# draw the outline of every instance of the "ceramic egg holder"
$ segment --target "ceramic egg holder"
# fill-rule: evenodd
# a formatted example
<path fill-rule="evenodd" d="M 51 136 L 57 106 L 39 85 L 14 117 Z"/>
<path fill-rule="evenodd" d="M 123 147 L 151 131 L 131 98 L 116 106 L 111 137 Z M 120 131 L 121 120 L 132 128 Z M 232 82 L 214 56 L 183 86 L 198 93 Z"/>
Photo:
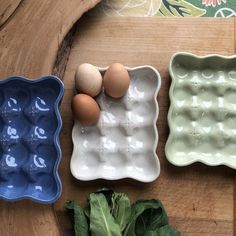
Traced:
<path fill-rule="evenodd" d="M 73 147 L 74 145 L 70 166 L 72 175 L 79 180 L 89 180 L 100 179 L 115 180 L 125 178 L 131 178 L 143 182 L 149 182 L 153 181 L 159 176 L 160 170 L 160 166 L 156 151 L 158 140 L 158 135 L 156 125 L 159 109 L 158 110 L 157 96 L 160 86 L 161 81 L 159 73 L 153 67 L 147 66 L 132 68 L 128 68 L 130 79 L 130 86 L 125 96 L 119 99 L 115 99 L 108 96 L 103 92 L 96 98 L 101 110 L 99 121 L 95 126 L 85 126 L 75 119 L 75 121 L 72 133 Z M 104 73 L 107 68 L 100 68 L 100 72 Z"/>
<path fill-rule="evenodd" d="M 49 76 L 36 80 L 28 80 L 22 77 L 13 77 L 0 81 L 0 198 L 10 201 L 14 201 L 24 199 L 29 199 L 41 203 L 53 203 L 58 199 L 61 193 L 61 183 L 58 174 L 58 166 L 61 156 L 61 152 L 59 144 L 59 134 L 62 124 L 60 114 L 58 109 L 63 93 L 63 84 L 59 79 L 53 76 Z"/>
<path fill-rule="evenodd" d="M 169 68 L 172 81 L 169 94 L 171 103 L 168 115 L 168 121 L 170 129 L 170 134 L 166 146 L 166 156 L 171 163 L 178 166 L 183 166 L 198 162 L 213 166 L 220 165 L 226 165 L 236 169 L 236 156 L 235 152 L 236 136 L 236 74 L 235 57 L 225 57 L 217 55 L 212 55 L 201 57 L 188 53 L 177 53 L 172 57 Z"/>

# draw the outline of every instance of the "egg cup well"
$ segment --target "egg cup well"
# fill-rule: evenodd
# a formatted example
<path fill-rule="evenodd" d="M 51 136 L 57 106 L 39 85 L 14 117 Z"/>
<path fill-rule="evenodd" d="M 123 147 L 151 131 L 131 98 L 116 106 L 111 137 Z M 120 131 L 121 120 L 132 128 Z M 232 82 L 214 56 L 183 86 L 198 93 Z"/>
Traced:
<path fill-rule="evenodd" d="M 29 80 L 23 77 L 15 76 L 0 81 L 0 198 L 9 201 L 15 201 L 25 199 L 29 199 L 39 203 L 47 204 L 55 202 L 59 197 L 61 193 L 61 182 L 58 175 L 58 167 L 61 157 L 61 152 L 59 140 L 59 134 L 61 129 L 62 123 L 59 111 L 59 107 L 64 91 L 63 83 L 56 76 L 46 76 L 36 80 Z"/>
<path fill-rule="evenodd" d="M 169 69 L 172 81 L 169 93 L 171 103 L 168 115 L 168 121 L 170 132 L 166 146 L 165 151 L 168 160 L 173 164 L 179 166 L 185 166 L 198 161 L 210 166 L 225 165 L 232 168 L 236 168 L 236 96 L 236 57 L 228 57 L 217 55 L 210 55 L 202 57 L 197 56 L 190 53 L 177 53 L 171 58 Z"/>
<path fill-rule="evenodd" d="M 158 135 L 156 126 L 159 110 L 157 100 L 157 95 L 160 88 L 161 80 L 160 76 L 157 70 L 150 66 L 142 66 L 134 68 L 127 68 L 130 76 L 130 85 L 126 95 L 120 99 L 115 99 L 108 96 L 102 91 L 100 95 L 96 98 L 101 110 L 99 121 L 95 126 L 82 126 L 79 121 L 75 120 L 72 133 L 73 149 L 70 165 L 72 175 L 79 180 L 93 180 L 97 179 L 116 180 L 124 178 L 131 178 L 143 182 L 152 182 L 160 175 L 160 164 L 156 153 L 156 149 L 158 141 Z M 108 68 L 99 68 L 101 73 L 105 72 Z"/>

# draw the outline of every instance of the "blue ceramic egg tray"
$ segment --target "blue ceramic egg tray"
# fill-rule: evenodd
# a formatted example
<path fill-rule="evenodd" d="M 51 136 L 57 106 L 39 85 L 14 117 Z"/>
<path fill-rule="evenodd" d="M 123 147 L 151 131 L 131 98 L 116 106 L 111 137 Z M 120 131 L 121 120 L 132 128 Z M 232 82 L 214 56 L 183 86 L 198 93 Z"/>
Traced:
<path fill-rule="evenodd" d="M 62 123 L 59 111 L 59 107 L 64 91 L 63 83 L 56 76 L 49 76 L 43 77 L 37 80 L 28 80 L 25 78 L 16 76 L 0 81 L 0 198 L 9 201 L 15 201 L 23 199 L 29 199 L 41 203 L 49 204 L 55 202 L 59 197 L 61 193 L 61 183 L 58 174 L 58 167 L 61 157 L 61 152 L 59 140 L 59 134 L 61 129 Z"/>

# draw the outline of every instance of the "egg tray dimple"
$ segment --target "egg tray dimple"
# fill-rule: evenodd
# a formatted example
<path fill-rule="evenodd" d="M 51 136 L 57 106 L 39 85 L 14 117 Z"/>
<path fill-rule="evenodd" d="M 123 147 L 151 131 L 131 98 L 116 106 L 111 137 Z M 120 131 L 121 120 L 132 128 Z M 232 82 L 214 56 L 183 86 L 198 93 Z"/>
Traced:
<path fill-rule="evenodd" d="M 226 57 L 218 55 L 210 55 L 203 57 L 199 57 L 189 53 L 177 53 L 172 57 L 169 69 L 172 81 L 169 93 L 171 103 L 168 115 L 168 122 L 170 131 L 165 150 L 167 158 L 172 164 L 179 166 L 183 166 L 198 162 L 213 166 L 220 165 L 226 165 L 232 168 L 236 168 L 236 69 L 236 57 Z"/>
<path fill-rule="evenodd" d="M 62 123 L 58 108 L 60 104 L 64 91 L 64 87 L 61 81 L 55 76 L 46 76 L 36 80 L 27 80 L 26 78 L 16 76 L 0 81 L 0 198 L 9 201 L 15 201 L 23 199 L 29 199 L 41 203 L 47 204 L 55 202 L 59 197 L 61 193 L 61 183 L 58 174 L 58 165 L 61 157 L 61 153 L 59 141 L 59 134 Z"/>
<path fill-rule="evenodd" d="M 100 179 L 115 180 L 125 178 L 131 178 L 143 182 L 149 182 L 153 181 L 159 176 L 160 170 L 160 166 L 156 151 L 158 136 L 156 125 L 159 110 L 157 102 L 157 96 L 161 82 L 159 73 L 152 66 L 143 66 L 134 68 L 127 68 L 130 76 L 130 85 L 126 95 L 120 99 L 114 99 L 106 95 L 103 91 L 96 99 L 100 107 L 101 112 L 98 124 L 94 126 L 83 126 L 76 119 L 75 121 L 72 133 L 72 138 L 74 147 L 71 162 L 71 171 L 74 177 L 80 180 L 89 180 Z M 104 73 L 107 68 L 100 68 L 100 72 Z"/>

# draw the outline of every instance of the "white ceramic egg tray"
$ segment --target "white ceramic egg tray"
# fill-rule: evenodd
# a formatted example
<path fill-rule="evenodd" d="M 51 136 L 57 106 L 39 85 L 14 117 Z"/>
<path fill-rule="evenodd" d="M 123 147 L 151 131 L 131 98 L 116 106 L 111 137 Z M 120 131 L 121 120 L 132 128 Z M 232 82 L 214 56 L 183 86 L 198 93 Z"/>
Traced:
<path fill-rule="evenodd" d="M 158 135 L 156 126 L 159 110 L 157 100 L 157 95 L 160 88 L 161 81 L 160 76 L 157 70 L 150 66 L 142 66 L 134 68 L 127 68 L 130 76 L 130 85 L 126 95 L 120 99 L 114 99 L 102 93 L 96 98 L 101 110 L 99 121 L 96 126 L 82 126 L 79 121 L 75 120 L 72 134 L 72 138 L 74 147 L 70 165 L 72 175 L 79 180 L 92 180 L 99 179 L 116 180 L 124 178 L 131 178 L 143 182 L 152 182 L 160 175 L 160 167 L 159 160 L 156 154 L 156 149 L 158 141 Z M 100 72 L 104 73 L 107 68 L 99 68 Z"/>

